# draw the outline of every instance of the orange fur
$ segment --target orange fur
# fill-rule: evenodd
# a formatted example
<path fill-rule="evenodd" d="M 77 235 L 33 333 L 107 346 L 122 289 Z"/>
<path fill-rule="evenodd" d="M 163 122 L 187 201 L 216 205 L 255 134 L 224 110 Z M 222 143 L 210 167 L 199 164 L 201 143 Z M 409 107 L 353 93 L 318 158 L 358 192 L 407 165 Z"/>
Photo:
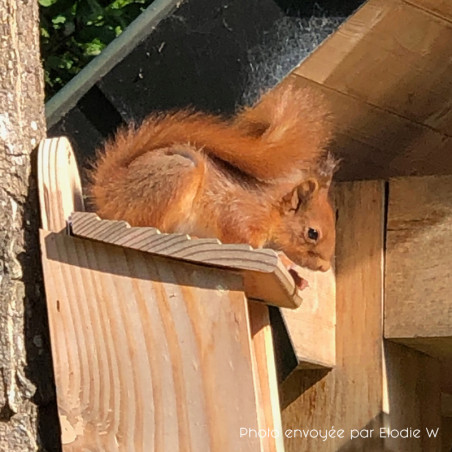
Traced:
<path fill-rule="evenodd" d="M 283 251 L 296 262 L 314 269 L 327 270 L 334 250 L 334 215 L 328 199 L 328 190 L 335 164 L 325 150 L 331 136 L 327 112 L 312 93 L 289 85 L 278 89 L 265 96 L 255 107 L 243 110 L 231 120 L 187 110 L 149 116 L 139 128 L 131 127 L 120 130 L 99 155 L 92 176 L 91 194 L 98 213 L 102 218 L 127 220 L 133 226 L 155 226 L 165 232 L 185 232 L 201 237 L 217 237 L 225 243 L 248 243 L 255 247 L 270 246 Z M 319 232 L 317 241 L 310 238 L 308 232 L 311 227 Z"/>

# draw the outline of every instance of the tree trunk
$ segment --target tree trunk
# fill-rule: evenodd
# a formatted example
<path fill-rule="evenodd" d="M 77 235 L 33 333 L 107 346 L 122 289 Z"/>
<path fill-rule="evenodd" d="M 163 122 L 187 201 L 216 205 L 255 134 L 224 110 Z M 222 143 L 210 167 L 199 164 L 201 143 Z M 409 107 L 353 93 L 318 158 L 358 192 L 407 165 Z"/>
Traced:
<path fill-rule="evenodd" d="M 58 450 L 58 422 L 56 414 L 54 390 L 44 295 L 42 283 L 38 237 L 39 215 L 35 178 L 32 172 L 32 161 L 36 160 L 33 150 L 45 134 L 45 127 L 43 95 L 43 75 L 40 61 L 38 1 L 25 0 L 0 0 L 0 342 L 0 451 L 15 451 Z"/>

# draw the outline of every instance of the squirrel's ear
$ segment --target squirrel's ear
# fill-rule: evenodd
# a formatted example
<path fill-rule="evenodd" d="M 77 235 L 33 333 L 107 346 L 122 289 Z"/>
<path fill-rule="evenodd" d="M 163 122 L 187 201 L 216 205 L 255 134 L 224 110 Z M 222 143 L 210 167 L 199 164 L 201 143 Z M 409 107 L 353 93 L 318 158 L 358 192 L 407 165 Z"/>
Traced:
<path fill-rule="evenodd" d="M 299 197 L 301 202 L 307 201 L 307 200 L 311 199 L 314 194 L 319 190 L 319 184 L 317 180 L 313 178 L 309 178 L 302 182 L 297 188 L 298 195 Z"/>
<path fill-rule="evenodd" d="M 298 187 L 295 187 L 288 193 L 282 198 L 282 207 L 285 212 L 294 211 L 296 211 L 300 203 L 300 200 L 298 194 Z"/>
<path fill-rule="evenodd" d="M 308 201 L 319 189 L 319 185 L 316 179 L 310 178 L 301 183 L 295 187 L 282 198 L 282 206 L 284 211 L 296 211 L 300 206 L 302 204 Z"/>

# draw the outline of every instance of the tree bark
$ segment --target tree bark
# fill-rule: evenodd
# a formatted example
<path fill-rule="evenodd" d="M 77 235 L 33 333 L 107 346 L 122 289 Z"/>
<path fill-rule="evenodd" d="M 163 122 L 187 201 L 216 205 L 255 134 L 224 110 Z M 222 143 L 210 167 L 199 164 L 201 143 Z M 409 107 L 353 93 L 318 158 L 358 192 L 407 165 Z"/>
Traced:
<path fill-rule="evenodd" d="M 45 134 L 43 79 L 39 49 L 39 25 L 38 2 L 34 0 L 0 0 L 0 451 L 15 451 L 58 450 L 58 422 L 56 414 L 53 380 L 44 295 L 41 272 L 38 236 L 39 214 L 35 180 L 32 170 L 32 161 L 36 159 L 33 151 Z"/>

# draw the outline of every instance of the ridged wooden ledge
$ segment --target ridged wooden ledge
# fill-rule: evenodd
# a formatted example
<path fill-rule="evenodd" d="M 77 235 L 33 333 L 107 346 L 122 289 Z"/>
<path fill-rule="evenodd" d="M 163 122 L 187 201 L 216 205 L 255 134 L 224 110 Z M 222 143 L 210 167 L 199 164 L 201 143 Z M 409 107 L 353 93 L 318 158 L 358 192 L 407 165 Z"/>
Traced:
<path fill-rule="evenodd" d="M 166 258 L 178 259 L 197 264 L 201 264 L 234 270 L 239 272 L 243 278 L 244 287 L 248 298 L 261 300 L 279 307 L 296 308 L 301 304 L 302 299 L 293 279 L 278 257 L 276 251 L 269 249 L 255 249 L 245 244 L 222 244 L 218 239 L 193 238 L 185 234 L 168 234 L 151 227 L 131 227 L 128 223 L 121 221 L 102 220 L 95 213 L 83 212 L 73 212 L 70 218 L 71 231 L 74 236 L 159 255 Z"/>

